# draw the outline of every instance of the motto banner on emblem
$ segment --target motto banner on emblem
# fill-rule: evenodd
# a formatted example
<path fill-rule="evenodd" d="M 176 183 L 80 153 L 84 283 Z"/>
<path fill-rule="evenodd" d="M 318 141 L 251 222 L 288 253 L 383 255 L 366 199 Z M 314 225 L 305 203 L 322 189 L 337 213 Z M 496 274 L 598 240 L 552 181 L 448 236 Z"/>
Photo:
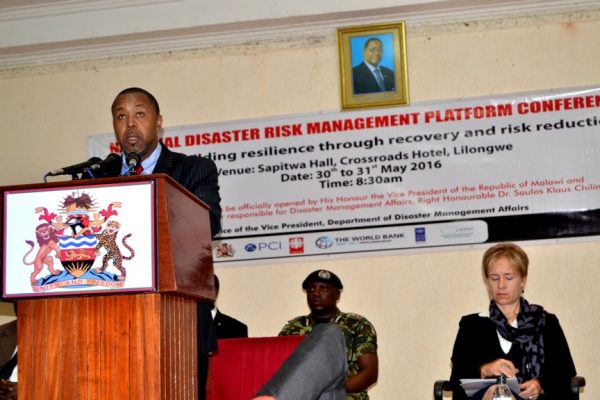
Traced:
<path fill-rule="evenodd" d="M 168 128 L 164 130 L 162 142 L 175 151 L 212 158 L 218 167 L 222 201 L 222 234 L 213 242 L 215 263 L 230 263 L 251 260 L 391 250 L 514 240 L 527 240 L 598 235 L 600 231 L 600 169 L 598 163 L 600 147 L 600 88 L 593 87 L 419 104 L 408 107 L 348 112 L 335 112 Z M 119 149 L 111 133 L 91 136 L 88 142 L 89 156 L 104 156 Z"/>

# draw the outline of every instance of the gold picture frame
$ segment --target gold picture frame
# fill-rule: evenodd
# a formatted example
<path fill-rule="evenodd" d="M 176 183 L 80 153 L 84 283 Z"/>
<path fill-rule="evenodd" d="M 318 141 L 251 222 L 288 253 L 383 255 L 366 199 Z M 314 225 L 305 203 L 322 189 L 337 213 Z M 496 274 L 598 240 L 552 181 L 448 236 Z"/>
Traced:
<path fill-rule="evenodd" d="M 337 29 L 339 56 L 341 91 L 341 102 L 343 110 L 409 104 L 405 25 L 404 21 L 377 25 L 347 27 Z M 379 71 L 374 71 L 374 67 L 378 67 Z"/>

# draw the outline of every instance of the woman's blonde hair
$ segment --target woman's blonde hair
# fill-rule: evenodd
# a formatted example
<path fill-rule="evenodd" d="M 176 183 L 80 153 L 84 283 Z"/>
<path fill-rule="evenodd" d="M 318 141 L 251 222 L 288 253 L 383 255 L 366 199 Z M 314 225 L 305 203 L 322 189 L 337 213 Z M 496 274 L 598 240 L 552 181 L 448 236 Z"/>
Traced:
<path fill-rule="evenodd" d="M 503 257 L 506 257 L 519 275 L 523 278 L 527 277 L 529 260 L 527 255 L 523 249 L 514 243 L 500 243 L 493 246 L 486 250 L 483 256 L 482 265 L 484 277 L 488 279 L 489 269 L 490 265 L 495 261 Z"/>

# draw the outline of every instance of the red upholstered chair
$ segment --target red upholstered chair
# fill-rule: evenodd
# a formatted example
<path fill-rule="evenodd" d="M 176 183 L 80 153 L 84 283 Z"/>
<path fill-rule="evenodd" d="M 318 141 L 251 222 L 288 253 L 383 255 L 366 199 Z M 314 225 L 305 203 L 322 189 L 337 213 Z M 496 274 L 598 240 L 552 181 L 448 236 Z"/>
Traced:
<path fill-rule="evenodd" d="M 300 336 L 283 336 L 279 337 L 246 338 L 240 339 L 223 339 L 218 341 L 218 351 L 210 357 L 206 391 L 206 400 L 248 400 L 268 381 L 297 346 L 304 337 Z"/>

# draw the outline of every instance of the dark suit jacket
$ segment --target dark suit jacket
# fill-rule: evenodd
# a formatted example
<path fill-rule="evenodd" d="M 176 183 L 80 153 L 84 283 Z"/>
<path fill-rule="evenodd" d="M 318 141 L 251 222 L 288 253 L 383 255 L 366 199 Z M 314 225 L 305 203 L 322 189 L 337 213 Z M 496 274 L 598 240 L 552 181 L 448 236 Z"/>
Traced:
<path fill-rule="evenodd" d="M 518 344 L 513 344 L 508 355 L 504 353 L 500 346 L 495 325 L 488 317 L 483 317 L 476 314 L 472 314 L 463 317 L 460 322 L 458 335 L 455 342 L 452 357 L 452 369 L 451 380 L 456 388 L 462 378 L 480 378 L 479 366 L 499 358 L 511 359 L 517 369 L 522 370 L 521 361 L 521 351 Z M 543 330 L 545 360 L 538 378 L 546 395 L 539 396 L 539 400 L 561 400 L 570 399 L 569 390 L 569 383 L 571 378 L 577 374 L 565 336 L 557 318 L 554 314 L 547 313 L 545 326 Z M 453 399 L 467 399 L 463 390 L 459 389 L 454 391 Z"/>
<path fill-rule="evenodd" d="M 9 378 L 16 364 L 15 360 L 11 360 L 17 344 L 17 321 L 15 320 L 0 326 L 0 378 L 5 379 Z"/>
<path fill-rule="evenodd" d="M 217 309 L 217 312 L 215 316 L 214 321 L 217 337 L 219 339 L 240 338 L 244 338 L 248 337 L 248 329 L 246 325 L 238 320 L 222 313 Z"/>
<path fill-rule="evenodd" d="M 221 211 L 217 168 L 214 162 L 208 158 L 197 156 L 190 156 L 174 152 L 161 144 L 162 148 L 161 153 L 153 173 L 164 173 L 170 176 L 201 200 L 205 202 L 210 208 L 211 231 L 213 236 L 217 234 L 220 230 L 220 225 Z"/>
<path fill-rule="evenodd" d="M 378 92 L 382 92 L 373 74 L 367 65 L 363 62 L 354 68 L 352 72 L 353 80 L 353 94 L 361 94 Z M 385 91 L 395 91 L 395 82 L 393 70 L 379 65 L 384 81 Z"/>

